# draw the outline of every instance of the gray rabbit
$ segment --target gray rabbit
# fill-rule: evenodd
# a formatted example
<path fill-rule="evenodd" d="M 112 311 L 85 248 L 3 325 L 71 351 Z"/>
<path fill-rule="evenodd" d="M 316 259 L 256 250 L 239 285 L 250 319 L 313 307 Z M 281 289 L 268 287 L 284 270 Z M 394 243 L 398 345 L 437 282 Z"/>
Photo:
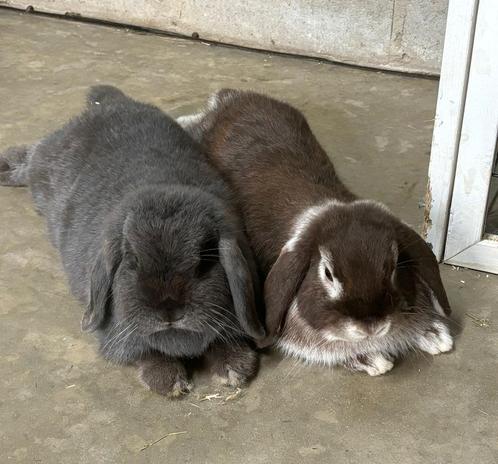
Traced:
<path fill-rule="evenodd" d="M 132 100 L 112 86 L 97 86 L 90 90 L 83 113 L 55 132 L 30 147 L 13 147 L 0 156 L 0 184 L 10 186 L 29 186 L 37 211 L 46 218 L 50 240 L 60 253 L 72 292 L 87 308 L 82 320 L 82 329 L 98 334 L 101 355 L 112 362 L 138 365 L 141 379 L 150 389 L 165 395 L 178 396 L 191 390 L 185 366 L 186 359 L 203 357 L 227 385 L 238 386 L 254 375 L 257 367 L 257 358 L 247 336 L 260 340 L 265 334 L 258 318 L 256 301 L 258 285 L 254 262 L 234 210 L 229 189 L 203 157 L 198 146 L 177 123 L 155 107 Z"/>

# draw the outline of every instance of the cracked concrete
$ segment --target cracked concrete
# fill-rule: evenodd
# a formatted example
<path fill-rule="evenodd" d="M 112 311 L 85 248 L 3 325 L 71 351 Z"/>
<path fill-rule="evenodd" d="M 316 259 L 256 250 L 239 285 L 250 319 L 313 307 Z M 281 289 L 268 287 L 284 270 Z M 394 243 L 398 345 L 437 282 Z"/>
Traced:
<path fill-rule="evenodd" d="M 249 388 L 225 401 L 233 392 L 213 385 L 207 377 L 199 376 L 194 393 L 183 401 L 170 401 L 142 389 L 133 369 L 110 366 L 96 356 L 94 339 L 78 329 L 82 310 L 69 294 L 57 255 L 47 242 L 43 221 L 34 212 L 27 189 L 0 188 L 0 462 L 45 463 L 325 463 L 414 464 L 441 463 L 497 463 L 497 276 L 442 266 L 443 277 L 454 309 L 455 351 L 437 358 L 416 354 L 398 363 L 389 375 L 374 378 L 337 369 L 305 366 L 275 354 L 263 357 L 260 375 Z M 175 116 L 195 110 L 213 90 L 226 85 L 259 90 L 287 100 L 302 109 L 345 180 L 358 194 L 386 202 L 401 218 L 420 228 L 437 87 L 436 81 L 373 72 L 206 45 L 193 42 L 0 10 L 0 151 L 13 144 L 33 142 L 81 110 L 85 89 L 98 82 L 114 83 L 136 98 L 156 104 Z"/>

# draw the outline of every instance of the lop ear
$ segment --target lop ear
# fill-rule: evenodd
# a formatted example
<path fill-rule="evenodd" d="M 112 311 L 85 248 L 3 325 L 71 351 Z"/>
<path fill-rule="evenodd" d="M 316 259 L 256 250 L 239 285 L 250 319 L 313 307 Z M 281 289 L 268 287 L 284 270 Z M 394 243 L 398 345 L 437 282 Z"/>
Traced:
<path fill-rule="evenodd" d="M 264 287 L 264 295 L 266 310 L 266 327 L 268 331 L 268 339 L 266 345 L 271 344 L 274 340 L 281 332 L 287 312 L 309 268 L 309 255 L 304 247 L 298 246 L 291 249 L 283 248 L 266 279 Z"/>
<path fill-rule="evenodd" d="M 428 286 L 434 309 L 442 315 L 449 315 L 451 311 L 450 305 L 440 275 L 438 263 L 432 251 L 427 243 L 412 229 L 408 226 L 400 222 L 396 227 L 396 233 L 399 249 L 399 261 L 401 265 L 404 261 L 415 269 L 416 276 L 420 279 Z"/>
<path fill-rule="evenodd" d="M 101 327 L 104 322 L 110 300 L 112 281 L 112 276 L 106 267 L 105 259 L 101 250 L 98 255 L 91 270 L 90 281 L 90 296 L 86 311 L 83 316 L 81 323 L 82 330 L 92 332 Z"/>
<path fill-rule="evenodd" d="M 221 237 L 219 243 L 219 251 L 220 261 L 225 271 L 233 300 L 235 312 L 239 322 L 242 327 L 247 334 L 256 340 L 259 340 L 265 337 L 265 331 L 263 326 L 259 320 L 256 305 L 254 282 L 247 262 L 235 239 L 225 237 Z"/>

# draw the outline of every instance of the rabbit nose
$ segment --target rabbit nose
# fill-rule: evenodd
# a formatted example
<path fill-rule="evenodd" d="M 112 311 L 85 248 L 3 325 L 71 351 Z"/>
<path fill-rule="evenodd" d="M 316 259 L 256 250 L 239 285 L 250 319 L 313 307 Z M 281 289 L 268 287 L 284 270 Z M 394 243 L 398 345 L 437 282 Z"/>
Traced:
<path fill-rule="evenodd" d="M 387 319 L 383 319 L 381 320 L 373 318 L 368 318 L 363 321 L 365 325 L 365 330 L 368 334 L 370 336 L 380 337 L 386 335 L 389 330 L 391 326 L 391 321 Z"/>
<path fill-rule="evenodd" d="M 352 323 L 354 324 L 349 324 L 346 328 L 346 332 L 349 339 L 353 341 L 357 341 L 365 339 L 368 335 L 368 332 L 362 327 L 357 324 Z"/>
<path fill-rule="evenodd" d="M 165 322 L 171 324 L 180 321 L 185 315 L 186 311 L 184 306 L 182 303 L 169 299 L 167 299 L 160 304 L 160 318 Z"/>
<path fill-rule="evenodd" d="M 182 309 L 177 309 L 173 310 L 163 311 L 160 316 L 163 322 L 168 323 L 166 324 L 170 325 L 183 319 L 185 315 L 185 311 Z"/>

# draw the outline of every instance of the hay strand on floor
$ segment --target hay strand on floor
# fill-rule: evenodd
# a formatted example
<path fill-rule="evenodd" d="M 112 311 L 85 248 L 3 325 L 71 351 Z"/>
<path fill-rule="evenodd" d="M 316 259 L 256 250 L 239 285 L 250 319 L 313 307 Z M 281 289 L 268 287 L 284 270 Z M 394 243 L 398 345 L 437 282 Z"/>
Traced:
<path fill-rule="evenodd" d="M 139 450 L 142 451 L 143 451 L 158 443 L 164 439 L 171 436 L 179 435 L 189 433 L 186 431 L 181 431 L 177 432 L 171 432 L 165 435 L 158 439 L 153 442 L 147 444 Z"/>

